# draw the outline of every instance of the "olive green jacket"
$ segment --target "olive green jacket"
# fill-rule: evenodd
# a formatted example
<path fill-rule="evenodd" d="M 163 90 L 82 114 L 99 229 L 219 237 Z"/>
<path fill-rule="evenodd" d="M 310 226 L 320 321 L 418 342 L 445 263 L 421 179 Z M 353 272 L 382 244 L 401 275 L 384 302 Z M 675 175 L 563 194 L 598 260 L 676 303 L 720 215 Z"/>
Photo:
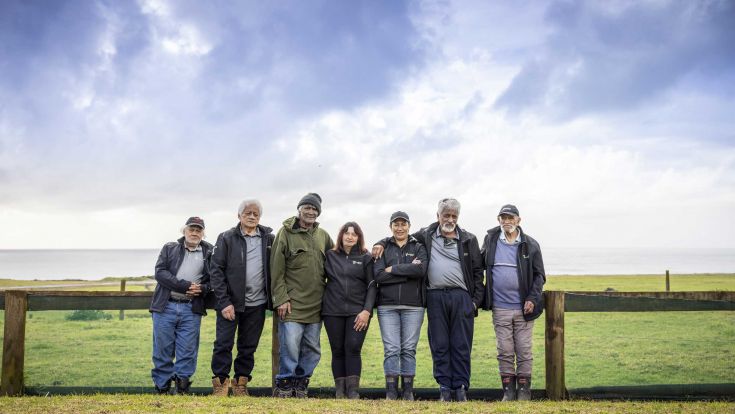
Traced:
<path fill-rule="evenodd" d="M 283 222 L 283 226 L 278 232 L 273 243 L 270 262 L 271 274 L 271 285 L 274 309 L 287 302 L 291 301 L 291 314 L 286 316 L 285 321 L 305 323 L 315 323 L 321 320 L 320 316 L 322 299 L 325 287 L 325 272 L 324 267 L 326 252 L 334 246 L 333 241 L 326 231 L 318 227 L 317 222 L 311 230 L 304 229 L 299 226 L 296 217 L 291 217 Z"/>

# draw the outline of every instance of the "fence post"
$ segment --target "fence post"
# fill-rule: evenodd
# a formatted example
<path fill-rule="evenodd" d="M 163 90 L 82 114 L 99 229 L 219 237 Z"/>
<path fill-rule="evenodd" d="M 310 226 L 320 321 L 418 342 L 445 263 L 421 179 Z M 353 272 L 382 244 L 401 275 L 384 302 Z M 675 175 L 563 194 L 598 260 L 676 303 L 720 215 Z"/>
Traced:
<path fill-rule="evenodd" d="M 545 338 L 545 357 L 546 379 L 546 396 L 551 400 L 561 400 L 566 398 L 564 355 L 564 302 L 565 297 L 563 291 L 547 291 L 545 294 L 545 309 L 546 313 Z"/>
<path fill-rule="evenodd" d="M 276 375 L 278 374 L 280 366 L 279 365 L 279 349 L 280 345 L 278 337 L 278 314 L 276 309 L 272 313 L 272 350 L 271 354 L 272 362 L 272 390 L 274 390 L 276 385 Z"/>
<path fill-rule="evenodd" d="M 122 292 L 126 291 L 126 280 L 124 279 L 123 278 L 120 282 L 120 291 Z M 119 320 L 124 320 L 124 310 L 120 310 L 119 313 Z"/>
<path fill-rule="evenodd" d="M 25 334 L 26 314 L 28 307 L 27 291 L 14 291 L 10 290 L 5 292 L 5 307 L 3 349 L 1 383 L 1 390 L 0 394 L 7 396 L 18 395 L 22 395 L 24 391 L 24 354 Z"/>
<path fill-rule="evenodd" d="M 666 270 L 666 280 L 665 278 L 666 286 L 666 292 L 669 292 L 670 290 L 670 279 L 669 270 Z"/>

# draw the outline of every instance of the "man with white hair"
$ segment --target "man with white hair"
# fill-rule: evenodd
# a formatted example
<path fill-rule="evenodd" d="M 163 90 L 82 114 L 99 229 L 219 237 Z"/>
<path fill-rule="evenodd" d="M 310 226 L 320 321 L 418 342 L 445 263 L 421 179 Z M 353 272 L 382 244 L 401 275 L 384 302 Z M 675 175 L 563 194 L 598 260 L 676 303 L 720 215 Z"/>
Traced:
<path fill-rule="evenodd" d="M 425 245 L 428 255 L 425 302 L 427 308 L 428 324 L 428 338 L 434 364 L 433 374 L 440 387 L 440 401 L 466 401 L 470 380 L 471 369 L 470 365 L 474 323 L 478 308 L 483 302 L 484 291 L 483 278 L 483 263 L 477 239 L 473 234 L 459 227 L 457 223 L 461 207 L 459 202 L 451 197 L 439 200 L 437 212 L 437 221 L 413 234 L 416 239 Z M 381 242 L 373 248 L 374 257 L 382 254 Z"/>
<path fill-rule="evenodd" d="M 234 362 L 234 376 L 231 383 L 234 396 L 248 396 L 247 384 L 252 378 L 251 373 L 254 366 L 254 354 L 257 348 L 264 324 L 266 309 L 272 309 L 270 290 L 270 251 L 274 237 L 271 228 L 261 225 L 262 205 L 257 199 L 246 199 L 239 204 L 237 215 L 239 222 L 234 227 L 220 234 L 215 245 L 211 260 L 211 281 L 216 300 L 215 307 L 217 311 L 216 336 L 211 362 L 213 391 L 214 396 L 227 396 L 229 392 L 230 380 L 229 376 L 232 365 L 232 351 L 237 331 L 237 356 Z"/>
<path fill-rule="evenodd" d="M 502 401 L 523 400 L 531 400 L 532 348 L 533 321 L 541 315 L 543 308 L 542 290 L 546 279 L 541 251 L 538 242 L 522 230 L 519 225 L 521 221 L 518 208 L 514 205 L 508 204 L 501 207 L 497 217 L 499 225 L 487 231 L 481 251 L 485 261 L 487 279 L 485 297 L 485 309 L 492 309 L 494 329 L 496 334 L 499 368 L 504 395 Z"/>
<path fill-rule="evenodd" d="M 169 394 L 173 380 L 176 385 L 176 393 L 181 394 L 189 393 L 192 377 L 196 369 L 200 332 L 201 316 L 205 314 L 204 297 L 209 290 L 209 276 L 206 262 L 212 249 L 212 245 L 203 240 L 205 233 L 204 221 L 199 217 L 189 217 L 182 230 L 183 236 L 176 241 L 165 244 L 160 252 L 155 268 L 155 278 L 157 282 L 150 307 L 153 321 L 153 348 L 152 359 L 154 367 L 151 372 L 156 391 L 161 394 Z"/>

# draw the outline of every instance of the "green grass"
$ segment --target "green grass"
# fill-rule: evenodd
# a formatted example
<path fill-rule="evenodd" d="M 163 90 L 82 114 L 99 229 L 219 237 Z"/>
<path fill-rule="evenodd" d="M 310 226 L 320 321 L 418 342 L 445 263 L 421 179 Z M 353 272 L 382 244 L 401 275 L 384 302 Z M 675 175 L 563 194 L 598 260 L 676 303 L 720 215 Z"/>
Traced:
<path fill-rule="evenodd" d="M 566 318 L 566 383 L 569 388 L 615 385 L 710 383 L 734 383 L 735 376 L 735 312 L 660 312 L 656 313 L 567 313 Z M 66 321 L 66 311 L 29 311 L 26 331 L 25 380 L 28 386 L 150 386 L 151 319 L 148 311 L 127 311 L 124 322 L 117 319 L 118 311 L 108 311 L 114 319 L 93 321 Z M 475 323 L 472 370 L 472 386 L 476 388 L 498 388 L 495 338 L 489 312 L 481 312 Z M 661 276 L 609 276 L 603 277 L 551 276 L 546 289 L 571 290 L 602 290 L 610 286 L 620 291 L 653 290 L 650 286 L 664 287 Z M 363 387 L 383 387 L 382 346 L 377 320 L 373 318 L 363 350 Z M 203 319 L 198 366 L 194 386 L 203 387 L 209 384 L 210 372 L 209 365 L 214 337 L 214 318 L 211 312 Z M 686 284 L 686 290 L 735 290 L 735 276 L 731 275 L 679 276 L 672 279 L 672 288 Z M 272 320 L 268 317 L 256 358 L 253 386 L 270 387 L 271 328 Z M 426 320 L 418 347 L 416 387 L 433 389 L 432 366 L 426 335 Z M 540 389 L 544 383 L 544 317 L 536 321 L 534 329 L 534 381 Z M 311 382 L 317 386 L 331 386 L 330 355 L 328 340 L 322 330 L 322 359 Z"/>
<path fill-rule="evenodd" d="M 462 404 L 418 401 L 412 402 L 369 400 L 351 401 L 323 399 L 291 400 L 278 400 L 270 398 L 236 398 L 178 396 L 162 397 L 151 395 L 99 395 L 95 396 L 33 397 L 0 398 L 0 413 L 96 413 L 109 412 L 132 413 L 164 412 L 207 413 L 309 413 L 314 412 L 331 413 L 355 412 L 372 414 L 397 412 L 426 414 L 437 413 L 515 413 L 519 414 L 534 413 L 613 413 L 692 413 L 696 414 L 731 413 L 735 410 L 735 404 L 728 402 L 641 402 L 577 401 L 555 402 L 543 401 L 526 403 L 522 402 L 502 403 L 473 401 Z"/>

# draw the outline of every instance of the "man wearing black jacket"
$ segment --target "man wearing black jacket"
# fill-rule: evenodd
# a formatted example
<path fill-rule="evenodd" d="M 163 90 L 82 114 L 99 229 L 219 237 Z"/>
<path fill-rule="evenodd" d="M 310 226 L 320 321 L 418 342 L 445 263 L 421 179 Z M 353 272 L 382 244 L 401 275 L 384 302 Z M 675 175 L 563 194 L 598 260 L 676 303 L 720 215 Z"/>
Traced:
<path fill-rule="evenodd" d="M 454 198 L 446 198 L 439 201 L 436 222 L 412 235 L 425 246 L 428 256 L 425 303 L 428 319 L 428 337 L 434 365 L 433 374 L 440 387 L 440 401 L 466 401 L 471 372 L 471 354 L 475 317 L 484 297 L 483 272 L 483 263 L 477 238 L 457 225 L 461 204 Z M 382 254 L 381 249 L 374 249 L 374 256 Z"/>
<path fill-rule="evenodd" d="M 493 322 L 496 334 L 499 368 L 504 393 L 503 401 L 520 400 L 531 400 L 532 338 L 533 320 L 539 317 L 543 309 L 542 289 L 545 282 L 545 272 L 539 244 L 518 226 L 521 220 L 517 206 L 508 204 L 502 207 L 498 215 L 499 226 L 489 230 L 483 242 L 482 254 L 485 260 L 487 278 L 484 308 L 493 311 Z"/>
<path fill-rule="evenodd" d="M 155 277 L 157 284 L 150 307 L 153 323 L 153 345 L 152 360 L 154 367 L 151 372 L 156 391 L 161 394 L 169 394 L 171 387 L 171 382 L 175 381 L 177 394 L 185 394 L 189 392 L 192 377 L 196 368 L 199 343 L 201 318 L 205 311 L 203 298 L 209 290 L 209 278 L 206 262 L 212 250 L 212 245 L 204 241 L 204 221 L 199 217 L 189 217 L 182 230 L 183 236 L 176 241 L 165 244 L 160 252 L 155 268 Z"/>
<path fill-rule="evenodd" d="M 247 199 L 241 203 L 238 209 L 239 224 L 219 235 L 211 259 L 211 281 L 216 300 L 215 307 L 217 311 L 216 334 L 211 364 L 212 372 L 213 396 L 228 396 L 230 381 L 229 376 L 232 365 L 232 350 L 237 330 L 237 356 L 234 363 L 234 376 L 231 383 L 234 396 L 248 396 L 247 383 L 252 379 L 251 374 L 254 364 L 254 356 L 264 325 L 266 309 L 272 309 L 270 282 L 269 259 L 273 238 L 272 229 L 259 224 L 263 206 L 255 199 Z"/>

